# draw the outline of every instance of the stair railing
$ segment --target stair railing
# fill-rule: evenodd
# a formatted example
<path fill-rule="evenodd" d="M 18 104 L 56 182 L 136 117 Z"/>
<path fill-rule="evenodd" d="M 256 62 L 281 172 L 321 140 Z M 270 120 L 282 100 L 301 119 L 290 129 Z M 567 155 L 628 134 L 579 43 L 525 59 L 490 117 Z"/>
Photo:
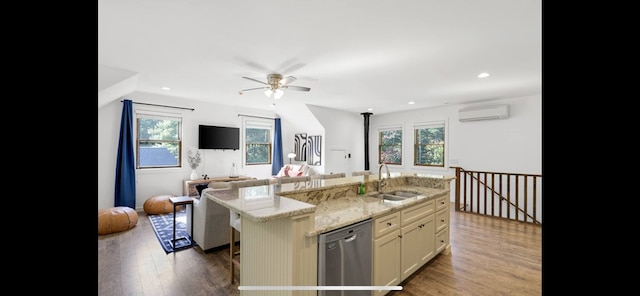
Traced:
<path fill-rule="evenodd" d="M 499 172 L 473 171 L 466 170 L 460 167 L 451 167 L 456 169 L 455 200 L 455 210 L 465 212 L 535 224 L 542 224 L 542 175 L 536 174 L 509 173 Z"/>

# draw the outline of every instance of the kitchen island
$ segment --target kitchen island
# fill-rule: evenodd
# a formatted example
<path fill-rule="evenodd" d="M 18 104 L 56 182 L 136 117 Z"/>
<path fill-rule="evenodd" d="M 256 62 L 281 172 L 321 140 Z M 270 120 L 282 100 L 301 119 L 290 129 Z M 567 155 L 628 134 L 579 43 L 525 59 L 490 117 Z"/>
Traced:
<path fill-rule="evenodd" d="M 417 207 L 430 202 L 432 207 L 436 199 L 449 203 L 450 182 L 455 177 L 423 177 L 408 175 L 385 179 L 386 186 L 380 191 L 399 190 L 411 190 L 420 194 L 401 203 L 385 202 L 370 195 L 378 191 L 378 176 L 373 176 L 358 176 L 334 179 L 321 179 L 304 182 L 279 184 L 241 188 L 234 192 L 227 190 L 203 190 L 202 195 L 238 214 L 241 222 L 240 267 L 240 285 L 241 295 L 317 295 L 316 290 L 264 291 L 246 290 L 242 287 L 271 286 L 317 286 L 317 277 L 318 235 L 333 230 L 368 219 L 381 222 L 380 218 L 389 216 L 398 215 L 404 210 Z M 374 280 L 374 285 L 391 285 L 400 283 L 396 280 Z M 367 195 L 357 195 L 360 184 L 365 184 Z M 394 223 L 385 222 L 384 226 L 393 232 Z M 385 227 L 374 225 L 374 229 L 386 233 Z M 447 230 L 446 244 L 440 251 L 449 251 Z"/>

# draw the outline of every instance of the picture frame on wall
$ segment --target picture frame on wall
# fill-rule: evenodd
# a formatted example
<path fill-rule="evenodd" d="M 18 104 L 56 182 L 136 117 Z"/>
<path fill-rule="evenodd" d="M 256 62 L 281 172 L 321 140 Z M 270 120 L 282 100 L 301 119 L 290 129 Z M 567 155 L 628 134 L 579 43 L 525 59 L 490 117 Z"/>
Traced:
<path fill-rule="evenodd" d="M 307 139 L 307 144 L 306 146 L 308 151 L 307 164 L 317 166 L 321 165 L 321 136 L 319 135 L 316 135 L 312 136 L 308 136 Z"/>
<path fill-rule="evenodd" d="M 296 161 L 306 161 L 307 159 L 307 134 L 305 133 L 299 133 L 294 135 L 294 152 L 296 155 L 294 159 Z"/>

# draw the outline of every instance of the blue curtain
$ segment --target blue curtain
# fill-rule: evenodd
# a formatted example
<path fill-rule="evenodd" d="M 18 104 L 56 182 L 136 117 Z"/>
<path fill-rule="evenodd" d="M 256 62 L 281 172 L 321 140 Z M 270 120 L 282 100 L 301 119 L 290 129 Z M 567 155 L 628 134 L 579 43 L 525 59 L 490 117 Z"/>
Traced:
<path fill-rule="evenodd" d="M 282 143 L 281 126 L 281 122 L 280 118 L 275 118 L 275 124 L 274 143 L 273 156 L 272 171 L 272 175 L 276 176 L 284 164 L 283 157 Z"/>
<path fill-rule="evenodd" d="M 123 100 L 123 104 L 120 128 L 116 168 L 115 191 L 114 206 L 126 206 L 135 209 L 135 195 L 136 191 L 135 180 L 135 166 L 134 149 L 132 100 Z"/>

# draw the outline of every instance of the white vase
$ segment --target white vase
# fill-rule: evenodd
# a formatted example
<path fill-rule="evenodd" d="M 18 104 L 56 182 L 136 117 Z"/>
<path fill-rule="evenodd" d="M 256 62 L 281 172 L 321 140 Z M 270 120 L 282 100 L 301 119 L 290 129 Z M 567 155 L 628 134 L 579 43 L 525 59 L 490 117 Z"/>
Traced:
<path fill-rule="evenodd" d="M 235 178 L 239 176 L 238 173 L 238 172 L 237 168 L 236 163 L 232 163 L 231 171 L 230 172 L 229 177 L 231 178 Z"/>
<path fill-rule="evenodd" d="M 191 180 L 194 180 L 198 179 L 198 175 L 195 169 L 192 169 L 192 171 L 190 177 Z"/>

